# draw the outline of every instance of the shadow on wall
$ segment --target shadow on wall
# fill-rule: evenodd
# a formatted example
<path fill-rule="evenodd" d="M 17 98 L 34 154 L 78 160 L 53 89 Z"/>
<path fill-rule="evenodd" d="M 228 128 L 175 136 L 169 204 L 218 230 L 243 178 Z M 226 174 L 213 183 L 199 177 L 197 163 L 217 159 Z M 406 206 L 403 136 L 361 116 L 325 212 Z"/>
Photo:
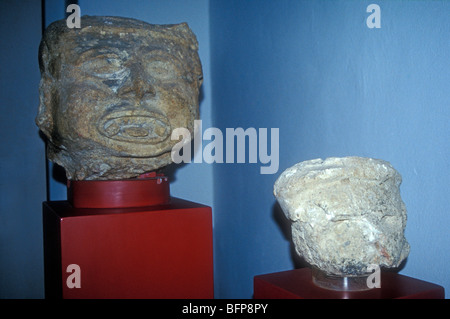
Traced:
<path fill-rule="evenodd" d="M 290 253 L 293 264 L 295 269 L 309 267 L 309 264 L 305 261 L 303 257 L 299 256 L 296 252 L 294 244 L 292 238 L 291 226 L 291 222 L 285 215 L 277 201 L 276 200 L 272 207 L 272 216 L 274 220 L 279 227 L 285 239 L 289 241 L 290 245 Z"/>

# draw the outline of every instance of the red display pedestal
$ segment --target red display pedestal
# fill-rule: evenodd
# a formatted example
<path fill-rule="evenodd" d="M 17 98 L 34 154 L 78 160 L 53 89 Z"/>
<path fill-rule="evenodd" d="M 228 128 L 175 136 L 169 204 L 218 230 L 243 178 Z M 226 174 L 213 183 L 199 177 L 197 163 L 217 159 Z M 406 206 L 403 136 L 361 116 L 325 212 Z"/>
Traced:
<path fill-rule="evenodd" d="M 212 220 L 211 208 L 200 204 L 172 197 L 168 197 L 163 204 L 138 207 L 92 208 L 74 207 L 71 201 L 52 201 L 43 203 L 45 282 L 45 298 L 76 298 L 155 299 L 213 298 L 213 265 Z M 124 206 L 124 200 L 114 200 L 113 206 Z M 162 202 L 160 197 L 156 202 Z"/>
<path fill-rule="evenodd" d="M 381 272 L 381 288 L 375 288 L 364 291 L 352 292 L 334 291 L 321 288 L 313 284 L 311 272 L 310 268 L 304 268 L 287 271 L 257 276 L 254 277 L 254 298 L 257 299 L 442 299 L 445 297 L 444 292 L 444 288 L 438 285 L 394 273 L 386 272 Z"/>

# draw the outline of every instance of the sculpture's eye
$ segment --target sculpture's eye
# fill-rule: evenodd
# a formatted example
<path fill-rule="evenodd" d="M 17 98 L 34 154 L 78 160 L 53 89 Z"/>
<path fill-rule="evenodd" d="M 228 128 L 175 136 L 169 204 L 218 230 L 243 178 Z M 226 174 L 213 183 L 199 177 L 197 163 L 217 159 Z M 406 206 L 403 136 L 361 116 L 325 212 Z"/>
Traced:
<path fill-rule="evenodd" d="M 129 74 L 129 70 L 123 66 L 122 60 L 113 55 L 100 55 L 84 62 L 83 61 L 82 67 L 86 72 L 94 76 L 98 77 L 102 79 L 115 80 L 120 80 L 124 78 Z"/>
<path fill-rule="evenodd" d="M 179 75 L 177 69 L 174 64 L 169 61 L 161 60 L 154 60 L 146 64 L 146 69 L 149 75 L 155 79 L 164 81 L 165 80 L 173 80 L 179 77 Z"/>

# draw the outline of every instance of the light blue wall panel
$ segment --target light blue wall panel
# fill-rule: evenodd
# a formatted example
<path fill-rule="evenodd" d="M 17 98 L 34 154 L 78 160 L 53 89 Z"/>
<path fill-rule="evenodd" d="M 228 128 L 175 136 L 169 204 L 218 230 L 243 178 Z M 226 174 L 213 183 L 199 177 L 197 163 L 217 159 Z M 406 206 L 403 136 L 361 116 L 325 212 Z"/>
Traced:
<path fill-rule="evenodd" d="M 314 158 L 353 155 L 379 158 L 389 161 L 403 176 L 401 193 L 408 210 L 407 238 L 411 245 L 411 253 L 401 273 L 440 284 L 450 290 L 450 278 L 447 266 L 450 259 L 449 243 L 450 207 L 448 197 L 450 181 L 449 147 L 450 127 L 450 20 L 450 3 L 446 1 L 375 1 L 381 7 L 381 29 L 369 29 L 366 24 L 368 1 L 212 1 L 210 9 L 211 33 L 211 56 L 213 83 L 213 122 L 220 127 L 278 127 L 280 131 L 280 171 L 272 176 L 260 175 L 254 164 L 223 164 L 215 167 L 216 266 L 218 297 L 252 297 L 252 277 L 257 274 L 290 269 L 296 265 L 291 253 L 288 226 L 275 202 L 272 192 L 273 183 L 283 170 L 298 162 Z"/>

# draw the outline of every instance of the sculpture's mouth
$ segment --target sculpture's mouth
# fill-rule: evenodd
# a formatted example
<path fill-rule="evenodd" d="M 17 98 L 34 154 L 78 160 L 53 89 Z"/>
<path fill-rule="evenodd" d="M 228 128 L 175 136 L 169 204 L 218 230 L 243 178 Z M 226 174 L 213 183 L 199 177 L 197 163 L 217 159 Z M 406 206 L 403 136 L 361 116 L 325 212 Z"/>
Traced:
<path fill-rule="evenodd" d="M 170 125 L 168 119 L 163 115 L 155 112 L 143 111 L 130 110 L 126 111 L 120 111 L 108 114 L 101 119 L 98 126 L 98 129 L 101 134 L 111 139 L 126 142 L 142 144 L 155 144 L 164 141 L 170 134 Z"/>

